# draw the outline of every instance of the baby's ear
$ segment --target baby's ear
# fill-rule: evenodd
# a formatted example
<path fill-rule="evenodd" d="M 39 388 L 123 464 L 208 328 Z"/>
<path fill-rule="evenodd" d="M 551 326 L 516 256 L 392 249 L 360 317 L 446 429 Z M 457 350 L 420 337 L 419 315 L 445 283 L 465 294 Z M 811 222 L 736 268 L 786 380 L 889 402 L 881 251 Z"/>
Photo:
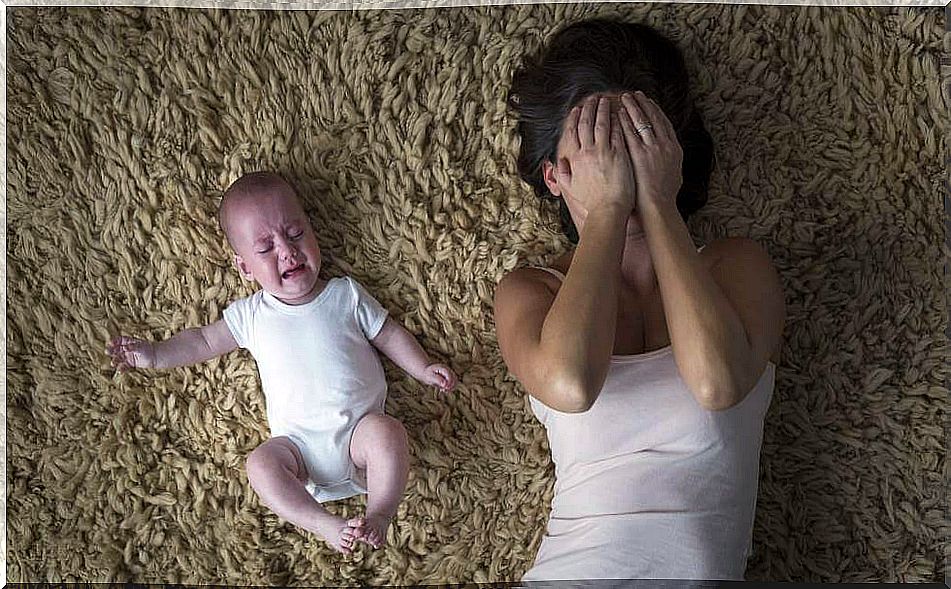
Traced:
<path fill-rule="evenodd" d="M 233 263 L 235 267 L 241 275 L 241 276 L 247 280 L 254 281 L 253 275 L 252 275 L 242 257 L 238 254 L 234 254 Z"/>

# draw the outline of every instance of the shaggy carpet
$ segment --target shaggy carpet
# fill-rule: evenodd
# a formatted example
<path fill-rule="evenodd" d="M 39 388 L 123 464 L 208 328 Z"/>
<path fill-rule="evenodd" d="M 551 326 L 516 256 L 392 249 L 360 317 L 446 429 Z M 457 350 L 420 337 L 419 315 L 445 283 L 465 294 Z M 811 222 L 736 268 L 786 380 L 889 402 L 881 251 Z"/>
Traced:
<path fill-rule="evenodd" d="M 682 46 L 718 156 L 710 203 L 690 224 L 699 242 L 726 235 L 750 236 L 767 247 L 783 279 L 788 307 L 784 353 L 766 426 L 750 579 L 826 581 L 934 581 L 943 575 L 950 531 L 945 502 L 948 323 L 943 277 L 945 229 L 942 206 L 949 117 L 939 78 L 943 20 L 942 10 L 637 4 L 561 4 L 346 12 L 285 12 L 139 8 L 10 8 L 8 12 L 8 578 L 12 581 L 96 580 L 286 585 L 492 581 L 516 580 L 529 566 L 544 531 L 553 475 L 544 433 L 499 356 L 492 318 L 493 288 L 516 265 L 548 259 L 565 248 L 552 207 L 538 203 L 514 171 L 514 120 L 503 104 L 514 67 L 563 24 L 598 14 L 651 23 Z M 389 364 L 389 411 L 408 427 L 413 471 L 386 549 L 343 558 L 262 508 L 247 483 L 242 461 L 268 434 L 254 361 L 243 351 L 188 369 L 114 376 L 102 351 L 107 338 L 120 332 L 156 338 L 217 319 L 228 302 L 253 291 L 233 269 L 214 215 L 221 190 L 241 173 L 263 168 L 278 170 L 298 185 L 328 256 L 326 275 L 353 274 L 431 350 L 462 375 L 459 389 L 445 397 L 425 389 Z M 333 505 L 345 515 L 358 513 L 362 497 Z"/>

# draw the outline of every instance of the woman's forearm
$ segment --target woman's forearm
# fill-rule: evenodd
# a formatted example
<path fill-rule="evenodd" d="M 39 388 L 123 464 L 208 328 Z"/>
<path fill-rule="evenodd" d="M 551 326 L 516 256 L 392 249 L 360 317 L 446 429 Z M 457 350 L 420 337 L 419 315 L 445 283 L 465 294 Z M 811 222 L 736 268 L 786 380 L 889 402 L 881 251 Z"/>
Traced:
<path fill-rule="evenodd" d="M 662 298 L 674 357 L 684 381 L 701 403 L 712 408 L 721 408 L 742 395 L 743 382 L 751 356 L 751 346 L 741 319 L 704 265 L 693 244 L 686 226 L 673 202 L 644 205 L 640 211 Z"/>
<path fill-rule="evenodd" d="M 612 206 L 590 211 L 584 222 L 578 245 L 573 257 L 569 271 L 545 319 L 540 336 L 540 344 L 546 357 L 551 359 L 551 369 L 558 374 L 557 378 L 564 389 L 583 404 L 589 406 L 597 397 L 606 377 L 615 338 L 618 292 L 620 280 L 620 266 L 624 243 L 624 230 L 629 212 Z"/>

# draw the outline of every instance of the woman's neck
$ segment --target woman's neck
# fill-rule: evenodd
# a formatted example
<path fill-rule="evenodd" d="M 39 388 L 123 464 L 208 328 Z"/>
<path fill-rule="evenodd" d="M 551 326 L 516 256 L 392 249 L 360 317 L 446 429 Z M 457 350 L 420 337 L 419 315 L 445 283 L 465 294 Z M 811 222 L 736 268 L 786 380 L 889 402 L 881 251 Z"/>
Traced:
<path fill-rule="evenodd" d="M 630 236 L 626 239 L 621 264 L 621 271 L 622 289 L 633 291 L 641 300 L 654 293 L 657 287 L 656 277 L 647 243 L 646 236 L 642 233 L 635 236 Z"/>
<path fill-rule="evenodd" d="M 627 237 L 621 263 L 621 291 L 633 295 L 634 300 L 644 301 L 646 297 L 653 295 L 657 288 L 656 277 L 646 240 L 642 233 L 639 237 L 633 236 Z M 554 267 L 563 272 L 567 271 L 576 250 L 572 248 L 566 252 L 553 263 Z"/>

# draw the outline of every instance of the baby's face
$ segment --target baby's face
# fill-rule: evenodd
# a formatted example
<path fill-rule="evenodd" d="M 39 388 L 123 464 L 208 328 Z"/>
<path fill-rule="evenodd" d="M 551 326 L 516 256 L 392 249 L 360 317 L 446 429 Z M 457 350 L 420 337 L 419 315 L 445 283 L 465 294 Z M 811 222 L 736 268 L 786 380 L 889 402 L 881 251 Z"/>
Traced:
<path fill-rule="evenodd" d="M 237 203 L 230 224 L 231 239 L 236 251 L 235 264 L 245 278 L 257 281 L 263 289 L 286 304 L 305 304 L 316 297 L 323 283 L 318 278 L 321 262 L 320 250 L 312 227 L 307 216 L 290 187 L 273 187 L 254 197 Z"/>

